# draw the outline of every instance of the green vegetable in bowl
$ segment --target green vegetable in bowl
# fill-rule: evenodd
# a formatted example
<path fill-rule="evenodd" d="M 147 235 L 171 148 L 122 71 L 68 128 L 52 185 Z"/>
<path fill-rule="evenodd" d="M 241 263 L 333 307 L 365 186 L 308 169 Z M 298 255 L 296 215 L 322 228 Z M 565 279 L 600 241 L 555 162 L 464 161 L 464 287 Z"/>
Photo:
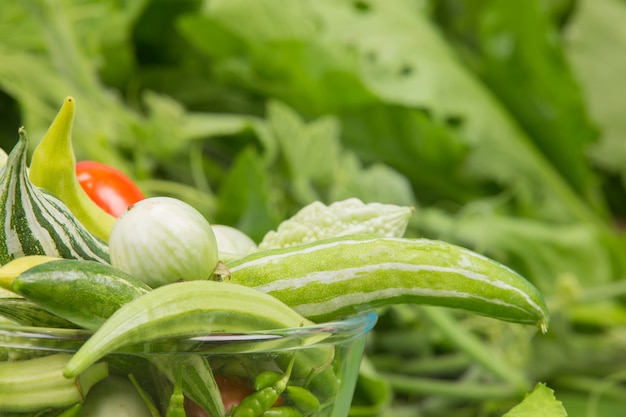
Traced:
<path fill-rule="evenodd" d="M 16 361 L 10 361 L 0 362 L 0 410 L 13 412 L 36 412 L 46 407 L 68 407 L 83 400 L 91 388 L 98 382 L 110 374 L 107 365 L 103 362 L 91 365 L 81 374 L 72 378 L 63 377 L 63 370 L 72 354 L 67 353 L 56 353 L 46 356 Z"/>
<path fill-rule="evenodd" d="M 332 320 L 364 310 L 394 304 L 407 303 L 426 304 L 459 308 L 503 320 L 537 325 L 545 333 L 548 323 L 548 310 L 541 294 L 531 283 L 505 266 L 466 249 L 443 242 L 424 239 L 390 238 L 367 235 L 353 235 L 321 240 L 312 243 L 258 252 L 226 264 L 229 269 L 231 282 L 249 286 L 273 295 L 309 319 L 316 321 Z"/>
<path fill-rule="evenodd" d="M 159 287 L 124 305 L 118 310 L 85 342 L 68 363 L 65 369 L 66 376 L 71 377 L 79 374 L 90 365 L 105 355 L 120 347 L 167 337 L 216 333 L 237 333 L 249 331 L 278 329 L 304 326 L 314 324 L 295 311 L 273 297 L 257 290 L 226 282 L 204 281 L 186 281 Z"/>
<path fill-rule="evenodd" d="M 0 229 L 0 266 L 23 255 L 43 255 L 75 259 L 86 259 L 106 263 L 110 262 L 107 244 L 91 233 L 60 199 L 34 185 L 29 178 L 27 168 L 28 137 L 24 128 L 20 128 L 18 142 L 9 154 L 8 160 L 0 176 L 0 220 L 4 224 Z"/>
<path fill-rule="evenodd" d="M 84 417 L 153 417 L 148 406 L 130 380 L 118 375 L 111 375 L 94 385 L 86 397 L 79 416 Z"/>
<path fill-rule="evenodd" d="M 336 202 L 327 206 L 318 200 L 306 206 L 293 216 L 280 224 L 277 230 L 268 232 L 259 245 L 259 249 L 281 248 L 315 241 L 331 237 L 359 234 L 372 234 L 390 237 L 403 237 L 413 210 L 411 207 L 400 206 L 391 204 L 373 203 L 364 203 L 355 197 L 341 201 Z"/>
<path fill-rule="evenodd" d="M 257 247 L 256 243 L 247 235 L 241 231 L 233 227 L 225 225 L 211 225 L 217 241 L 219 256 L 220 261 L 225 262 L 234 259 L 242 257 L 256 251 Z"/>
<path fill-rule="evenodd" d="M 8 158 L 8 155 L 5 150 L 0 148 L 0 170 L 4 167 Z"/>
<path fill-rule="evenodd" d="M 216 238 L 209 222 L 192 206 L 180 200 L 168 197 L 153 197 L 142 200 L 133 205 L 117 219 L 109 239 L 109 248 L 112 265 L 140 279 L 153 288 L 177 281 L 201 280 L 210 278 L 218 263 L 218 248 Z"/>
<path fill-rule="evenodd" d="M 144 282 L 110 265 L 91 261 L 61 259 L 50 262 L 46 262 L 28 269 L 11 281 L 10 289 L 52 313 L 86 329 L 96 329 L 124 304 L 147 293 L 151 290 Z"/>
<path fill-rule="evenodd" d="M 73 149 L 71 134 L 76 105 L 73 97 L 66 97 L 62 107 L 45 135 L 33 152 L 29 174 L 31 181 L 36 185 L 50 192 L 62 201 L 87 230 L 106 242 L 116 219 L 99 207 L 87 194 L 80 185 L 75 172 L 76 160 Z"/>

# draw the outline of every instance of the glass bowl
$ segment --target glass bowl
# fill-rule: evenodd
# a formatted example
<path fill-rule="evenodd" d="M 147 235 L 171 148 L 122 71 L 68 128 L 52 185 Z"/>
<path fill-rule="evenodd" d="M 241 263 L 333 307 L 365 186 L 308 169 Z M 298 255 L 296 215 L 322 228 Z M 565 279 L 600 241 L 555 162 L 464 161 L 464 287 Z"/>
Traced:
<path fill-rule="evenodd" d="M 20 391 L 10 396 L 0 393 L 0 417 L 18 415 L 95 417 L 114 414 L 102 404 L 110 406 L 117 401 L 132 403 L 141 411 L 115 411 L 117 417 L 167 416 L 167 408 L 181 399 L 176 388 L 177 384 L 182 387 L 187 417 L 230 415 L 231 399 L 238 402 L 247 397 L 237 408 L 248 408 L 251 415 L 279 416 L 347 417 L 358 375 L 367 333 L 374 327 L 377 317 L 376 312 L 365 312 L 342 320 L 304 327 L 238 334 L 217 334 L 171 339 L 163 339 L 125 347 L 107 356 L 88 370 L 94 375 L 77 382 L 80 398 L 68 397 L 61 402 L 62 395 L 51 395 L 50 403 L 45 403 L 43 391 L 58 389 L 58 385 L 43 381 L 40 375 L 27 375 L 24 381 L 15 378 L 21 371 L 6 370 L 6 365 L 59 357 L 68 359 L 90 336 L 91 332 L 79 329 L 58 329 L 31 327 L 0 323 L 0 389 L 8 383 L 34 387 L 41 395 L 34 394 L 30 397 Z M 57 376 L 62 379 L 62 366 Z"/>

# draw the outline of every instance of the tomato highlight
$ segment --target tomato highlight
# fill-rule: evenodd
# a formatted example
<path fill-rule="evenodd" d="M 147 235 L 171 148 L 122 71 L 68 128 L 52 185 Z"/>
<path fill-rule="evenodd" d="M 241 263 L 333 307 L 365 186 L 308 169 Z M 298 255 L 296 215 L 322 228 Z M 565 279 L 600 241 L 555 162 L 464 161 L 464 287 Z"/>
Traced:
<path fill-rule="evenodd" d="M 102 163 L 94 161 L 80 161 L 76 163 L 76 172 L 77 178 L 82 188 L 93 201 L 105 211 L 115 217 L 118 217 L 127 210 L 129 206 L 145 198 L 145 196 L 139 188 L 130 178 L 120 171 L 114 168 Z"/>

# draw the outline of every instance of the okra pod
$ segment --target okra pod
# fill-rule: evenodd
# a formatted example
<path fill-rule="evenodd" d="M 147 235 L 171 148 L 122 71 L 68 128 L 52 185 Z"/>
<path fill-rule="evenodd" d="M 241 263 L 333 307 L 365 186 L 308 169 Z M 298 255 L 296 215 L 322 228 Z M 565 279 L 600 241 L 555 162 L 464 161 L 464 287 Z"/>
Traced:
<path fill-rule="evenodd" d="M 90 365 L 105 355 L 121 347 L 149 341 L 160 338 L 197 335 L 204 335 L 212 333 L 236 333 L 298 327 L 314 324 L 289 307 L 271 296 L 251 288 L 225 282 L 203 281 L 187 281 L 167 285 L 157 288 L 127 303 L 117 310 L 81 347 L 70 360 L 65 369 L 65 376 L 71 377 L 79 374 Z"/>

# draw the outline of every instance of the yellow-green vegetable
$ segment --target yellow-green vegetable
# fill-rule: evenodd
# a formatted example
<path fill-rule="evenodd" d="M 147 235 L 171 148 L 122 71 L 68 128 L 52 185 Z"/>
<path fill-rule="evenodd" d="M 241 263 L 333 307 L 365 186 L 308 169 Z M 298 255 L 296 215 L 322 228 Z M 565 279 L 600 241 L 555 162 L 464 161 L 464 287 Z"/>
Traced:
<path fill-rule="evenodd" d="M 0 267 L 0 287 L 8 290 L 12 290 L 13 281 L 22 273 L 31 268 L 40 264 L 62 259 L 62 258 L 43 255 L 27 255 L 15 259 Z"/>
<path fill-rule="evenodd" d="M 84 226 L 90 232 L 106 242 L 115 222 L 115 218 L 103 210 L 95 203 L 89 197 L 79 184 L 75 173 L 76 160 L 72 145 L 72 127 L 75 111 L 75 101 L 73 97 L 66 97 L 62 107 L 45 135 L 33 152 L 30 168 L 29 176 L 33 184 L 47 190 L 61 200 Z"/>

